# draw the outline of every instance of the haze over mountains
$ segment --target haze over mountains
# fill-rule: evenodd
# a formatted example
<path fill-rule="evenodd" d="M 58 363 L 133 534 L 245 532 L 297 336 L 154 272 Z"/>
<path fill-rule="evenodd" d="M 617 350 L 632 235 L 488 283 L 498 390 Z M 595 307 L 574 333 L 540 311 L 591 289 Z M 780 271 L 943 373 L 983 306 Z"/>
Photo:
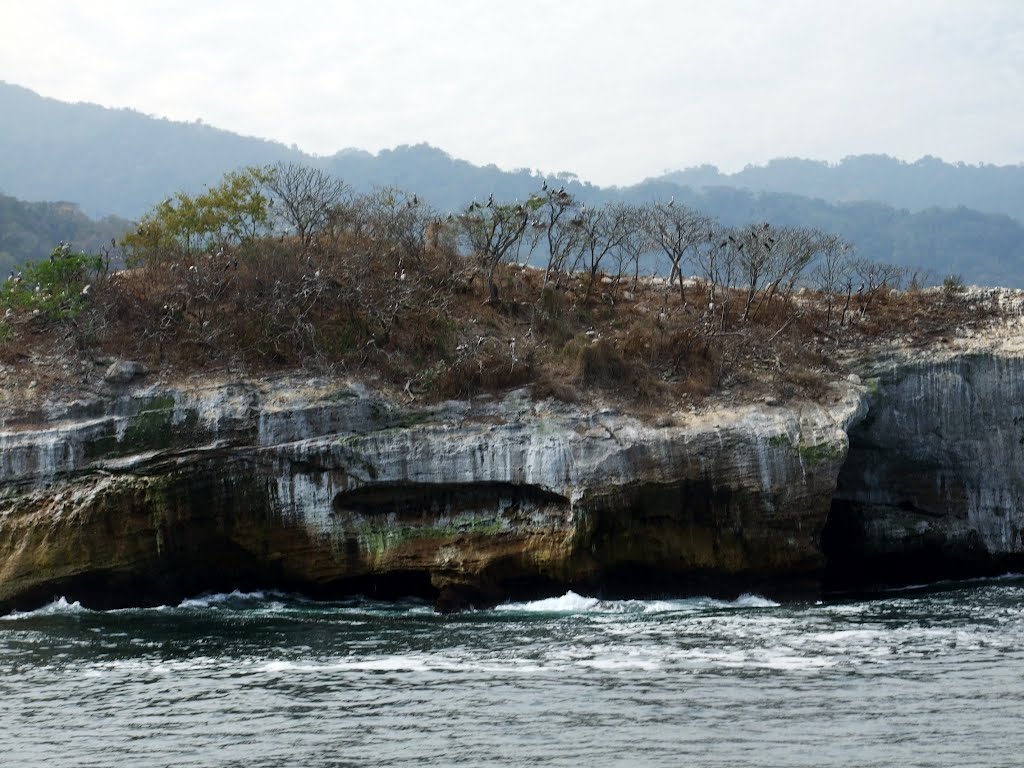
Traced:
<path fill-rule="evenodd" d="M 423 143 L 374 153 L 346 149 L 328 157 L 312 156 L 278 142 L 234 134 L 200 123 L 173 122 L 132 111 L 60 102 L 15 85 L 0 84 L 0 193 L 25 201 L 68 201 L 93 218 L 114 215 L 133 220 L 175 191 L 196 192 L 237 167 L 286 161 L 320 166 L 361 192 L 377 185 L 393 185 L 418 194 L 441 212 L 462 210 L 472 198 L 522 199 L 540 187 L 541 174 L 527 169 L 504 171 L 491 164 L 480 168 Z M 882 155 L 847 157 L 837 165 L 789 157 L 727 175 L 709 165 L 677 171 L 627 187 L 599 189 L 566 173 L 547 176 L 580 198 L 592 202 L 614 199 L 642 202 L 674 196 L 732 225 L 764 220 L 781 225 L 810 225 L 838 233 L 855 243 L 860 257 L 929 268 L 937 278 L 956 272 L 969 282 L 1024 286 L 1024 167 L 952 164 L 930 157 L 907 163 Z M 28 220 L 7 212 L 0 221 L 0 266 L 43 256 L 55 243 L 46 243 L 48 229 L 43 228 L 31 253 L 25 235 Z M 17 201 L 4 200 L 5 210 L 15 211 Z M 69 213 L 67 205 L 53 210 Z"/>

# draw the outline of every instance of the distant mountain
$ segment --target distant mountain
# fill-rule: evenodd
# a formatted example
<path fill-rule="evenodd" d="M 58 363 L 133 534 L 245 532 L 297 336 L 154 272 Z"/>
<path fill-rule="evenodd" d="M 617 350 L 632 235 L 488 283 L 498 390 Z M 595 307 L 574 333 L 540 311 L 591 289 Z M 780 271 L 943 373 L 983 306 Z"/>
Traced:
<path fill-rule="evenodd" d="M 61 241 L 67 242 L 76 250 L 97 253 L 110 244 L 112 239 L 121 237 L 132 224 L 127 220 L 111 216 L 96 221 L 86 216 L 76 204 L 66 202 L 46 203 L 30 203 L 0 194 L 0 280 L 5 278 L 8 271 L 27 261 L 37 261 L 47 258 Z"/>
<path fill-rule="evenodd" d="M 462 210 L 472 198 L 482 202 L 490 194 L 501 200 L 524 199 L 539 188 L 543 179 L 526 170 L 506 172 L 493 165 L 479 167 L 423 143 L 374 153 L 347 149 L 329 157 L 311 156 L 277 142 L 242 136 L 201 124 L 175 122 L 130 111 L 59 102 L 14 85 L 0 85 L 0 191 L 23 199 L 72 200 L 93 217 L 111 213 L 135 219 L 174 191 L 196 192 L 237 167 L 286 161 L 321 167 L 361 192 L 377 185 L 392 185 L 417 194 L 442 212 Z M 776 223 L 813 226 L 846 236 L 865 259 L 930 268 L 937 278 L 957 272 L 970 282 L 1024 287 L 1024 167 L 950 165 L 930 157 L 909 164 L 884 156 L 849 157 L 837 165 L 788 158 L 728 175 L 709 165 L 677 172 L 630 187 L 601 189 L 566 173 L 548 179 L 589 203 L 613 199 L 639 203 L 676 197 L 732 225 L 762 220 Z M 8 260 L 24 260 L 29 250 L 9 250 Z M 43 229 L 37 240 L 44 243 L 52 230 Z"/>
<path fill-rule="evenodd" d="M 915 211 L 936 207 L 952 208 L 963 206 L 990 213 L 1004 213 L 1024 223 L 1024 165 L 999 166 L 984 164 L 947 163 L 929 155 L 910 163 L 885 155 L 848 156 L 837 164 L 794 158 L 774 159 L 764 166 L 749 166 L 733 174 L 722 174 L 715 166 L 705 165 L 665 174 L 656 180 L 696 188 L 725 186 L 814 197 L 834 202 L 875 201 Z"/>
<path fill-rule="evenodd" d="M 242 136 L 200 123 L 184 123 L 151 117 L 130 109 L 110 109 L 90 104 L 71 104 L 43 97 L 23 87 L 0 82 L 0 192 L 26 200 L 75 200 L 89 216 L 113 214 L 135 219 L 174 191 L 196 192 L 219 179 L 226 172 L 243 166 L 295 161 L 327 170 L 363 192 L 375 185 L 395 185 L 427 196 L 437 208 L 449 209 L 466 203 L 474 195 L 485 198 L 490 192 L 507 198 L 526 195 L 541 183 L 526 172 L 506 173 L 494 166 L 478 167 L 426 145 L 400 147 L 374 155 L 360 150 L 344 150 L 330 157 L 316 157 L 276 142 Z M 583 187 L 568 180 L 575 192 Z"/>
<path fill-rule="evenodd" d="M 93 217 L 114 214 L 133 219 L 176 190 L 197 191 L 227 171 L 244 165 L 306 159 L 302 153 L 275 142 L 244 137 L 199 123 L 184 123 L 154 118 L 132 110 L 104 108 L 93 104 L 71 104 L 40 96 L 28 89 L 0 82 L 0 174 L 0 192 L 26 200 L 74 200 Z"/>
<path fill-rule="evenodd" d="M 498 200 L 526 199 L 531 193 L 539 191 L 544 178 L 532 174 L 529 170 L 503 171 L 494 165 L 476 166 L 466 161 L 453 158 L 444 151 L 426 144 L 400 146 L 374 154 L 362 151 L 346 150 L 316 163 L 362 192 L 377 186 L 394 186 L 420 195 L 441 212 L 462 210 L 474 199 L 483 202 L 491 193 Z M 564 187 L 582 200 L 597 201 L 608 196 L 607 191 L 581 181 L 571 173 L 550 177 L 550 182 Z"/>

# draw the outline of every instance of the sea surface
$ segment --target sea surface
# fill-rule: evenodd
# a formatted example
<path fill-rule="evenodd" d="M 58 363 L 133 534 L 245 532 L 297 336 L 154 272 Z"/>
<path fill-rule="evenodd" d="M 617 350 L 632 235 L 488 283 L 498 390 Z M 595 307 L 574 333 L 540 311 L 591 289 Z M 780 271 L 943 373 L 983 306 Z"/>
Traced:
<path fill-rule="evenodd" d="M 576 594 L 451 616 L 437 616 L 425 602 L 313 602 L 291 594 L 257 593 L 201 596 L 173 607 L 94 612 L 62 599 L 34 612 L 0 618 L 0 765 L 80 768 L 92 766 L 547 766 L 1021 766 L 1024 758 L 1024 576 L 997 579 L 939 584 L 857 599 L 781 605 L 751 594 L 732 601 L 693 599 L 604 601 Z"/>

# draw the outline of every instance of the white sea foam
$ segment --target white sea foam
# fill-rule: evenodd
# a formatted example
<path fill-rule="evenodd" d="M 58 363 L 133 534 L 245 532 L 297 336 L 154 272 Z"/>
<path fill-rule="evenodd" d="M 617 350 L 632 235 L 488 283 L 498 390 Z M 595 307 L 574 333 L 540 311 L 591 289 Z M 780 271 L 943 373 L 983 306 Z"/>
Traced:
<path fill-rule="evenodd" d="M 603 600 L 593 597 L 588 597 L 569 591 L 563 596 L 524 602 L 502 604 L 496 607 L 495 611 L 535 613 L 605 613 L 610 614 L 633 613 L 660 613 L 698 610 L 709 607 L 734 608 L 765 608 L 778 607 L 779 603 L 755 594 L 746 593 L 731 601 L 718 600 L 705 597 L 670 600 Z"/>
<path fill-rule="evenodd" d="M 445 668 L 456 670 L 461 668 L 461 664 L 439 660 L 433 663 L 427 659 L 417 656 L 386 656 L 325 662 L 296 662 L 284 660 L 267 662 L 260 667 L 258 671 L 269 674 L 283 674 L 322 673 L 336 671 L 404 672 L 422 672 Z"/>
<path fill-rule="evenodd" d="M 601 601 L 596 598 L 582 596 L 572 591 L 568 591 L 566 595 L 521 603 L 507 603 L 496 607 L 495 610 L 501 611 L 520 612 L 553 613 L 584 613 L 599 609 Z"/>
<path fill-rule="evenodd" d="M 585 659 L 577 662 L 578 666 L 604 671 L 616 671 L 631 670 L 654 671 L 658 669 L 659 665 L 657 661 L 653 659 L 619 658 L 596 658 L 594 659 Z"/>
<path fill-rule="evenodd" d="M 184 599 L 177 607 L 181 608 L 209 608 L 219 606 L 229 602 L 257 602 L 267 600 L 267 593 L 262 591 L 244 592 L 235 590 L 229 593 L 219 593 Z"/>
<path fill-rule="evenodd" d="M 0 620 L 16 620 L 42 616 L 65 615 L 71 615 L 88 612 L 88 609 L 82 607 L 79 601 L 69 602 L 62 596 L 49 604 L 40 608 L 30 611 L 14 611 L 4 616 L 0 616 Z"/>
<path fill-rule="evenodd" d="M 779 607 L 780 604 L 762 596 L 750 593 L 744 593 L 735 600 L 730 604 L 740 608 L 762 608 Z"/>

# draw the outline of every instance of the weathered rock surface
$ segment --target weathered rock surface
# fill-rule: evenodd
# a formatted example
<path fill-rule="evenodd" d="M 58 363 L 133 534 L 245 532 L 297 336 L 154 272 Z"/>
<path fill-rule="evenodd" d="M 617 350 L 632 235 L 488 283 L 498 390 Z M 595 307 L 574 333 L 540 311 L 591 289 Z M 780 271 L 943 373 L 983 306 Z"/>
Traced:
<path fill-rule="evenodd" d="M 1024 357 L 990 350 L 970 350 L 963 354 L 909 365 L 889 362 L 877 366 L 866 417 L 850 431 L 850 454 L 840 473 L 835 503 L 823 541 L 838 583 L 886 583 L 1001 572 L 1021 566 L 1024 555 Z"/>
<path fill-rule="evenodd" d="M 382 595 L 417 593 L 437 596 L 440 609 L 568 588 L 615 591 L 813 588 L 824 564 L 818 542 L 847 445 L 845 427 L 863 406 L 855 387 L 833 406 L 751 407 L 677 417 L 678 426 L 653 427 L 621 414 L 532 401 L 524 390 L 497 401 L 455 402 L 426 407 L 401 406 L 354 383 L 282 380 L 149 388 L 78 403 L 51 404 L 40 415 L 5 414 L 0 440 L 0 608 L 35 604 L 61 594 L 102 605 L 171 600 L 203 590 L 274 586 L 327 594 L 361 591 Z"/>
<path fill-rule="evenodd" d="M 504 397 L 426 406 L 396 402 L 354 381 L 277 379 L 167 384 L 117 383 L 92 399 L 0 409 L 0 610 L 38 605 L 60 595 L 98 606 L 165 602 L 208 590 L 274 587 L 327 596 L 359 592 L 385 597 L 411 593 L 434 597 L 442 610 L 573 589 L 611 593 L 814 592 L 823 577 L 838 587 L 984 573 L 1024 566 L 1024 333 L 1015 320 L 992 339 L 960 339 L 938 351 L 882 354 L 837 385 L 832 404 L 767 404 L 667 415 L 650 424 L 614 411 L 533 400 L 525 390 Z"/>

